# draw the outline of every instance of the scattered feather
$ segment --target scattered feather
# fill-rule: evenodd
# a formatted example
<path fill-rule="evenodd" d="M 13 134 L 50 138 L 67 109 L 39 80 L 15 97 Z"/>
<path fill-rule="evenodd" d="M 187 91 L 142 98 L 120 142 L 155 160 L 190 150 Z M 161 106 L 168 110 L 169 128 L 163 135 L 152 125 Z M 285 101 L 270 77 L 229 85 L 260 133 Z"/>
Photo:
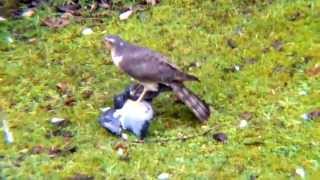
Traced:
<path fill-rule="evenodd" d="M 305 172 L 304 168 L 300 167 L 298 167 L 297 169 L 296 167 L 295 173 L 302 178 L 305 178 L 306 173 Z"/>
<path fill-rule="evenodd" d="M 240 71 L 240 66 L 239 65 L 235 65 L 234 67 L 235 71 Z"/>
<path fill-rule="evenodd" d="M 8 36 L 7 35 L 6 40 L 8 43 L 13 43 L 14 41 L 12 37 Z"/>
<path fill-rule="evenodd" d="M 169 180 L 170 178 L 170 174 L 168 173 L 162 173 L 158 176 L 158 180 Z"/>
<path fill-rule="evenodd" d="M 4 135 L 6 143 L 10 144 L 14 142 L 13 136 L 9 128 L 7 121 L 4 119 L 2 120 Z"/>
<path fill-rule="evenodd" d="M 35 10 L 33 9 L 29 9 L 25 10 L 24 12 L 22 12 L 21 16 L 24 17 L 30 17 L 34 15 L 35 14 Z"/>
<path fill-rule="evenodd" d="M 90 28 L 84 28 L 81 33 L 81 34 L 85 36 L 88 35 L 92 34 L 93 32 L 94 31 Z"/>
<path fill-rule="evenodd" d="M 249 125 L 248 124 L 247 120 L 241 120 L 239 126 L 239 128 L 245 128 Z"/>
<path fill-rule="evenodd" d="M 52 124 L 56 126 L 65 127 L 70 123 L 70 121 L 63 118 L 62 118 L 55 117 L 51 119 L 50 122 Z"/>
<path fill-rule="evenodd" d="M 134 10 L 130 9 L 126 11 L 121 14 L 120 14 L 119 18 L 121 19 L 119 20 L 125 20 L 129 18 L 133 13 L 133 11 Z"/>

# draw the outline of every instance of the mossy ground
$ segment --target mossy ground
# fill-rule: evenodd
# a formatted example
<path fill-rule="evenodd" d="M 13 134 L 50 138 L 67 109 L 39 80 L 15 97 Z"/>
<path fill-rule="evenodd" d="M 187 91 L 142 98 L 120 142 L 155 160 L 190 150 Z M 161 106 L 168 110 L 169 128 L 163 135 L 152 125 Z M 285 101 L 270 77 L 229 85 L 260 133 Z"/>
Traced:
<path fill-rule="evenodd" d="M 306 71 L 319 65 L 320 51 L 320 1 L 287 0 L 281 1 L 223 1 L 170 0 L 162 2 L 149 10 L 135 14 L 126 21 L 120 22 L 116 16 L 103 18 L 103 23 L 88 20 L 72 24 L 63 29 L 53 30 L 40 25 L 43 18 L 54 13 L 49 9 L 37 12 L 35 16 L 21 20 L 0 22 L 1 37 L 0 58 L 0 108 L 8 114 L 8 120 L 15 139 L 14 144 L 5 144 L 1 134 L 0 149 L 0 178 L 17 179 L 50 179 L 71 177 L 78 173 L 93 176 L 97 179 L 153 179 L 163 172 L 169 173 L 173 179 L 227 179 L 231 178 L 248 179 L 254 177 L 265 179 L 275 179 L 299 178 L 295 173 L 296 168 L 303 167 L 306 172 L 306 178 L 313 179 L 320 176 L 320 140 L 319 121 L 303 121 L 300 115 L 320 107 L 320 85 L 319 76 L 308 75 Z M 185 141 L 177 141 L 161 143 L 148 143 L 148 139 L 169 138 L 203 132 L 206 128 L 202 126 L 182 104 L 174 104 L 169 94 L 164 94 L 155 101 L 154 106 L 157 114 L 145 144 L 132 144 L 124 142 L 109 134 L 98 125 L 97 119 L 100 113 L 99 108 L 112 105 L 112 97 L 131 82 L 127 76 L 121 73 L 111 63 L 110 55 L 102 48 L 101 39 L 105 34 L 117 34 L 127 40 L 159 51 L 167 55 L 180 67 L 187 67 L 194 62 L 200 62 L 200 67 L 183 68 L 187 71 L 198 76 L 202 83 L 188 83 L 189 87 L 204 98 L 214 109 L 207 128 L 219 126 L 216 131 L 227 133 L 229 139 L 225 145 L 212 140 L 212 133 Z M 64 129 L 73 132 L 73 138 L 53 137 L 46 136 L 53 128 L 48 121 L 54 117 L 68 118 L 72 123 Z M 48 155 L 47 150 L 38 154 L 29 153 L 32 148 L 40 145 L 47 149 L 77 146 L 76 152 L 54 157 Z M 57 92 L 56 83 L 68 84 L 69 94 L 75 97 L 76 102 L 72 107 L 64 104 L 65 99 Z M 129 160 L 120 160 L 114 149 L 117 143 L 121 143 L 128 147 Z M 239 123 L 244 112 L 250 112 L 252 117 L 247 128 L 239 129 Z M 92 27 L 94 34 L 82 37 L 81 31 L 86 27 Z M 3 38 L 8 35 L 13 36 L 14 42 L 8 45 Z M 87 90 L 93 91 L 93 95 L 87 99 L 83 94 Z M 29 38 L 36 38 L 35 42 L 29 42 Z"/>

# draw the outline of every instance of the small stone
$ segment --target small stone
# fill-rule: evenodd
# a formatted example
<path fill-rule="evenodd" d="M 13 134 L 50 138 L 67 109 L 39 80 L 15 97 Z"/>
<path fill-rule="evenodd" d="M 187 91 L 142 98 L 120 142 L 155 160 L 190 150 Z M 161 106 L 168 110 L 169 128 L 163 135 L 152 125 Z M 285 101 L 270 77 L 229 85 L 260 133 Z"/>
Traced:
<path fill-rule="evenodd" d="M 302 178 L 304 178 L 306 174 L 304 168 L 300 167 L 298 167 L 297 169 L 296 167 L 295 173 Z"/>
<path fill-rule="evenodd" d="M 131 10 L 126 11 L 121 14 L 120 14 L 119 18 L 121 19 L 119 20 L 125 20 L 129 18 L 133 13 L 133 10 L 129 9 Z"/>
<path fill-rule="evenodd" d="M 162 173 L 158 176 L 158 180 L 169 180 L 170 178 L 170 174 L 166 173 Z"/>
<path fill-rule="evenodd" d="M 219 142 L 226 143 L 228 139 L 227 135 L 224 133 L 219 133 L 221 132 L 213 134 L 213 138 L 217 141 Z"/>
<path fill-rule="evenodd" d="M 82 35 L 87 36 L 85 35 L 89 35 L 93 33 L 93 30 L 90 28 L 85 28 L 84 30 L 83 28 Z"/>
<path fill-rule="evenodd" d="M 244 128 L 248 126 L 248 122 L 245 120 L 241 120 L 239 126 L 239 128 Z"/>

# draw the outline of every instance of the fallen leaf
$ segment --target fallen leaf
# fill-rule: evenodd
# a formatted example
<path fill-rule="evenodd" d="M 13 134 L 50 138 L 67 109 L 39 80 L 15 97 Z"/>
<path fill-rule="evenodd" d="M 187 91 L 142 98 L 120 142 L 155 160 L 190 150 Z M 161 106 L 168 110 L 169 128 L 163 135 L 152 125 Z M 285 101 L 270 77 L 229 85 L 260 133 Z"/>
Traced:
<path fill-rule="evenodd" d="M 36 145 L 38 146 L 34 146 L 31 150 L 31 153 L 34 154 L 39 154 L 45 151 L 45 148 L 41 145 Z"/>
<path fill-rule="evenodd" d="M 284 49 L 284 45 L 283 41 L 279 40 L 276 40 L 271 43 L 273 44 L 271 44 L 274 49 L 278 51 L 283 51 Z"/>
<path fill-rule="evenodd" d="M 87 99 L 91 97 L 93 95 L 93 91 L 89 89 L 88 89 L 86 90 L 85 90 L 81 93 L 83 98 Z"/>
<path fill-rule="evenodd" d="M 307 114 L 308 119 L 313 120 L 318 119 L 316 118 L 320 118 L 320 108 L 318 109 L 317 109 Z"/>
<path fill-rule="evenodd" d="M 48 152 L 49 156 L 52 157 L 62 156 L 67 155 L 71 153 L 75 153 L 77 151 L 77 147 L 75 146 L 67 146 L 63 148 L 63 149 L 55 147 L 50 148 Z"/>
<path fill-rule="evenodd" d="M 62 154 L 62 150 L 58 148 L 54 148 L 54 147 L 50 149 L 49 149 L 48 153 L 50 157 L 54 157 L 58 156 Z"/>
<path fill-rule="evenodd" d="M 64 15 L 66 16 L 62 16 L 58 18 L 54 18 L 54 17 L 49 18 L 49 17 L 42 21 L 42 24 L 51 28 L 56 28 L 56 29 L 64 27 L 68 25 L 69 23 L 70 25 L 70 15 Z"/>
<path fill-rule="evenodd" d="M 253 114 L 250 112 L 244 111 L 246 112 L 244 112 L 240 114 L 240 118 L 246 120 L 250 120 L 252 118 Z"/>
<path fill-rule="evenodd" d="M 67 96 L 67 97 L 64 102 L 64 105 L 69 106 L 74 106 L 76 103 L 76 98 L 73 96 Z"/>
<path fill-rule="evenodd" d="M 68 84 L 64 82 L 59 82 L 61 83 L 57 83 L 56 86 L 57 89 L 60 94 L 67 94 L 67 93 L 69 90 L 69 85 Z"/>
<path fill-rule="evenodd" d="M 320 65 L 319 64 L 317 65 L 316 66 L 311 68 L 306 71 L 307 75 L 311 77 L 318 77 L 320 74 Z"/>

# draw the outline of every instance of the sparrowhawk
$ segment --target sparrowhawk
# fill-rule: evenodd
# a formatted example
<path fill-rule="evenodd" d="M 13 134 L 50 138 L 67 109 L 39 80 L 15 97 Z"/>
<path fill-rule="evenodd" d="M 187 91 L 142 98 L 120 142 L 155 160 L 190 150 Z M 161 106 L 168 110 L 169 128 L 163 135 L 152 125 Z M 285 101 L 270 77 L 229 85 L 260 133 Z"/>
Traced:
<path fill-rule="evenodd" d="M 210 115 L 210 111 L 208 105 L 203 101 L 196 95 L 184 86 L 183 81 L 199 81 L 197 77 L 183 72 L 174 65 L 169 62 L 167 57 L 150 49 L 131 44 L 123 40 L 118 36 L 112 35 L 104 37 L 104 43 L 107 49 L 111 51 L 112 60 L 114 64 L 124 72 L 138 81 L 144 86 L 143 91 L 137 101 L 143 100 L 145 94 L 149 91 L 157 91 L 159 84 L 163 84 L 170 87 L 180 100 L 186 104 L 192 111 L 200 121 L 207 121 Z"/>

